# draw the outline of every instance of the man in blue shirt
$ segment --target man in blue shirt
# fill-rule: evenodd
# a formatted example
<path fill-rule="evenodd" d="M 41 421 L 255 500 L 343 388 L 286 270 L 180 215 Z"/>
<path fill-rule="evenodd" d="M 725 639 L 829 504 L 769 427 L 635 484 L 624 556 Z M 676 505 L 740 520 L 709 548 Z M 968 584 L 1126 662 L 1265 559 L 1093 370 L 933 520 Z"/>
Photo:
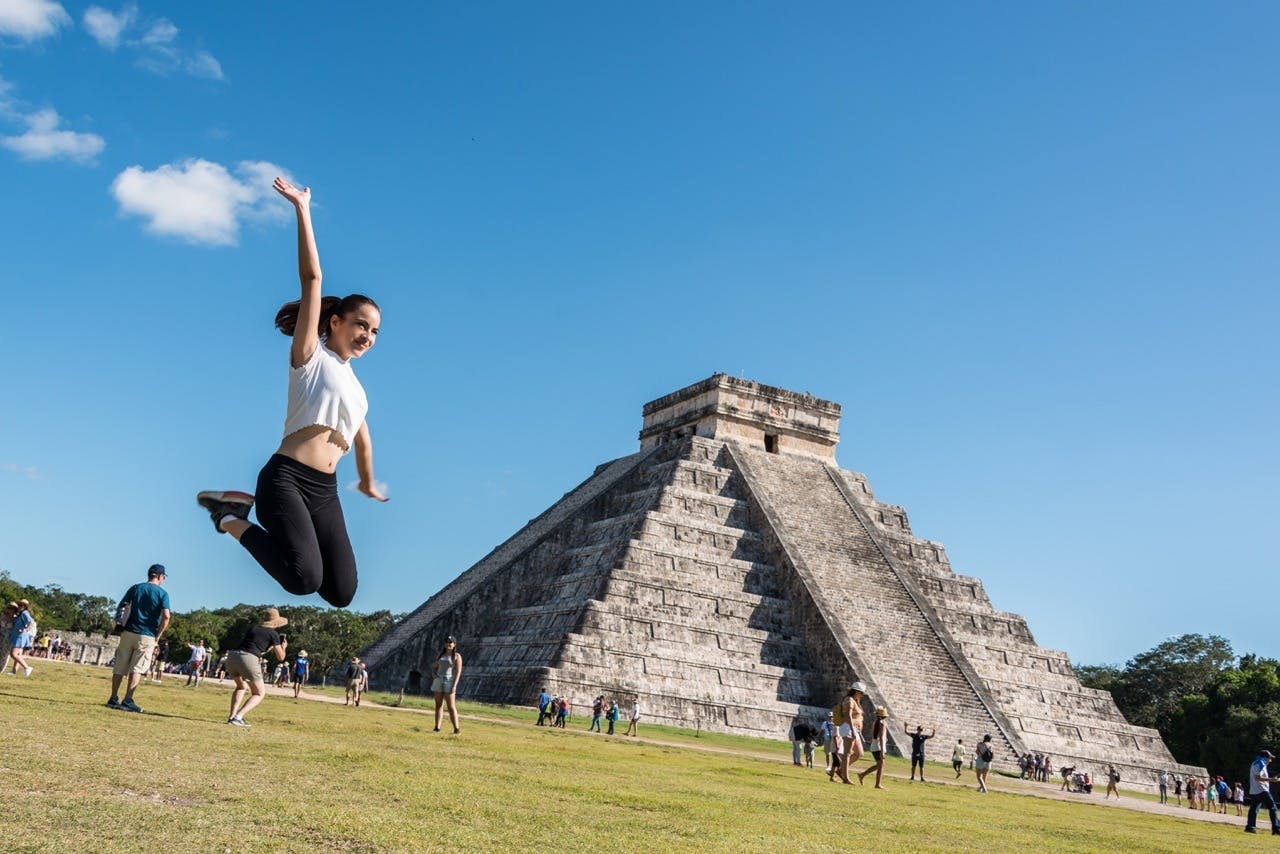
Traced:
<path fill-rule="evenodd" d="M 1276 757 L 1270 751 L 1263 749 L 1250 767 L 1249 778 L 1250 806 L 1246 822 L 1245 832 L 1256 833 L 1256 820 L 1260 805 L 1266 805 L 1269 811 L 1273 835 L 1280 835 L 1280 822 L 1277 818 L 1277 807 L 1269 786 L 1271 779 L 1266 765 Z"/>
<path fill-rule="evenodd" d="M 546 718 L 551 715 L 550 706 L 552 698 L 546 691 L 545 687 L 542 688 L 538 698 L 538 716 L 536 725 L 544 727 Z"/>
<path fill-rule="evenodd" d="M 309 660 L 307 650 L 302 650 L 295 659 L 293 671 L 292 684 L 295 699 L 299 696 L 302 685 L 307 682 L 309 670 Z"/>
<path fill-rule="evenodd" d="M 128 603 L 129 615 L 124 624 L 114 663 L 111 696 L 106 705 L 111 708 L 134 712 L 142 712 L 133 699 L 134 693 L 144 674 L 148 671 L 158 638 L 169 625 L 171 614 L 168 593 L 162 587 L 167 575 L 164 565 L 156 564 L 149 567 L 147 581 L 133 585 L 120 600 L 117 613 Z M 119 700 L 119 688 L 126 674 L 128 678 L 127 689 L 123 700 Z"/>

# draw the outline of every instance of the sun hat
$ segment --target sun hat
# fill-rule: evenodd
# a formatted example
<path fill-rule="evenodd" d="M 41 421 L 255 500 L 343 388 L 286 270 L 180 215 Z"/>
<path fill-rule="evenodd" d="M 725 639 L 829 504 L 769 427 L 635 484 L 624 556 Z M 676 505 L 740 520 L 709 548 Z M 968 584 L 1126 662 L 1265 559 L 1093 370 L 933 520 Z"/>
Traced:
<path fill-rule="evenodd" d="M 308 658 L 308 654 L 306 650 L 302 650 L 298 653 L 297 657 L 300 658 Z"/>
<path fill-rule="evenodd" d="M 288 624 L 288 619 L 281 616 L 277 608 L 272 607 L 265 609 L 260 625 L 267 628 L 278 628 Z"/>
<path fill-rule="evenodd" d="M 865 694 L 867 689 L 865 683 L 860 681 L 856 681 L 851 685 L 850 690 L 853 691 L 863 693 Z"/>
<path fill-rule="evenodd" d="M 886 707 L 881 706 L 876 708 L 876 712 L 875 713 L 877 718 L 883 718 L 887 717 L 888 713 Z"/>

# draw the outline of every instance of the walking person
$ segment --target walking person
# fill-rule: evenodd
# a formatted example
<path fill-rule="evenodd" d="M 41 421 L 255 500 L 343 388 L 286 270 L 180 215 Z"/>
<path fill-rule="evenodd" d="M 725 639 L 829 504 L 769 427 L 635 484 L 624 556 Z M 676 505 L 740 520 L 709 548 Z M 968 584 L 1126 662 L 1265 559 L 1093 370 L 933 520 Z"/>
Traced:
<path fill-rule="evenodd" d="M 336 474 L 337 463 L 354 445 L 360 492 L 376 500 L 387 501 L 374 477 L 372 444 L 366 417 L 369 402 L 350 365 L 373 347 L 380 327 L 380 309 L 370 298 L 356 293 L 341 299 L 321 296 L 321 270 L 309 209 L 311 193 L 277 177 L 273 187 L 294 205 L 297 217 L 301 300 L 285 304 L 276 315 L 276 327 L 291 337 L 287 412 L 282 443 L 258 475 L 255 495 L 234 491 L 204 491 L 196 499 L 210 514 L 216 530 L 234 537 L 286 591 L 297 596 L 318 592 L 321 598 L 335 607 L 347 607 L 357 589 L 357 567 L 338 496 Z M 257 526 L 246 519 L 256 501 Z"/>
<path fill-rule="evenodd" d="M 552 715 L 551 708 L 552 697 L 547 692 L 545 687 L 541 689 L 537 700 L 538 706 L 538 715 L 536 723 L 537 726 L 545 726 L 546 719 Z"/>
<path fill-rule="evenodd" d="M 1108 799 L 1113 792 L 1119 800 L 1118 785 L 1120 781 L 1120 775 L 1114 765 L 1109 765 L 1107 773 L 1107 784 L 1106 793 L 1104 796 L 1104 800 Z"/>
<path fill-rule="evenodd" d="M 593 731 L 597 733 L 601 733 L 601 727 L 604 711 L 604 700 L 603 695 L 598 695 L 593 702 L 592 709 L 592 721 L 589 727 L 588 732 Z"/>
<path fill-rule="evenodd" d="M 360 659 L 354 655 L 345 669 L 346 691 L 344 705 L 350 705 L 354 698 L 354 706 L 359 707 L 363 686 L 364 672 L 360 665 Z"/>
<path fill-rule="evenodd" d="M 627 736 L 638 736 L 638 723 L 641 717 L 641 707 L 638 697 L 633 700 L 633 707 L 630 715 L 628 728 L 625 734 Z"/>
<path fill-rule="evenodd" d="M 850 765 L 860 759 L 863 753 L 862 729 L 863 723 L 863 714 L 861 702 L 866 690 L 865 684 L 856 680 L 838 706 L 835 718 L 838 728 L 838 738 L 837 751 L 840 755 L 838 774 L 843 783 L 850 784 L 849 773 Z"/>
<path fill-rule="evenodd" d="M 9 664 L 10 654 L 13 647 L 13 640 L 12 629 L 19 612 L 19 605 L 12 601 L 5 605 L 0 615 L 0 674 L 3 674 Z"/>
<path fill-rule="evenodd" d="M 434 695 L 435 709 L 435 732 L 439 732 L 442 721 L 442 701 L 447 708 L 454 735 L 459 734 L 460 730 L 456 706 L 456 690 L 462 671 L 463 664 L 461 655 L 457 652 L 457 641 L 452 635 L 445 639 L 443 647 L 434 667 L 434 676 L 431 688 Z"/>
<path fill-rule="evenodd" d="M 1268 809 L 1273 835 L 1280 835 L 1280 821 L 1277 816 L 1277 806 L 1270 788 L 1271 779 L 1267 765 L 1276 757 L 1268 750 L 1262 749 L 1249 769 L 1249 785 L 1250 805 L 1246 819 L 1245 832 L 1256 833 L 1256 821 L 1259 808 L 1264 806 Z"/>
<path fill-rule="evenodd" d="M 152 660 L 150 664 L 152 679 L 156 684 L 162 684 L 162 679 L 169 652 L 169 641 L 166 639 L 158 639 L 152 656 Z"/>
<path fill-rule="evenodd" d="M 792 750 L 793 765 L 798 767 L 802 766 L 802 753 L 805 740 L 811 736 L 811 728 L 807 721 L 801 718 L 797 718 L 793 723 L 791 731 Z"/>
<path fill-rule="evenodd" d="M 925 783 L 924 770 L 925 753 L 924 755 L 925 742 L 936 735 L 936 729 L 931 729 L 930 735 L 924 735 L 922 725 L 918 725 L 914 734 L 909 731 L 908 725 L 904 723 L 904 734 L 910 735 L 912 742 L 911 765 L 911 780 L 914 781 L 916 766 L 920 768 L 920 781 Z"/>
<path fill-rule="evenodd" d="M 34 644 L 37 624 L 30 610 L 30 602 L 25 599 L 19 599 L 15 604 L 17 611 L 10 629 L 9 643 L 10 647 L 9 654 L 12 661 L 12 674 L 17 675 L 19 665 L 23 668 L 24 676 L 28 677 L 34 672 L 26 657 Z"/>
<path fill-rule="evenodd" d="M 953 747 L 952 764 L 956 779 L 960 778 L 966 753 L 965 747 L 962 739 L 958 739 L 957 744 Z"/>
<path fill-rule="evenodd" d="M 281 661 L 287 657 L 287 638 L 282 637 L 276 630 L 288 624 L 288 619 L 281 616 L 277 608 L 267 608 L 257 626 L 251 627 L 237 648 L 229 652 L 227 658 L 227 672 L 234 680 L 234 688 L 231 695 L 229 724 L 241 727 L 252 726 L 245 719 L 245 715 L 256 707 L 264 698 L 265 688 L 262 661 L 267 652 L 273 652 Z"/>
<path fill-rule="evenodd" d="M 1166 806 L 1168 802 L 1168 789 L 1171 779 L 1168 770 L 1163 770 L 1158 776 L 1159 803 Z"/>
<path fill-rule="evenodd" d="M 834 712 L 827 712 L 827 718 L 820 726 L 820 735 L 822 740 L 825 762 L 824 769 L 834 783 L 834 774 L 838 764 L 838 755 L 835 749 L 835 740 L 837 728 L 834 722 Z"/>
<path fill-rule="evenodd" d="M 987 782 L 989 771 L 994 758 L 994 752 L 991 744 L 992 738 L 991 734 L 986 734 L 978 745 L 975 754 L 974 768 L 978 784 L 977 788 L 980 793 L 988 793 Z"/>
<path fill-rule="evenodd" d="M 190 651 L 189 660 L 187 665 L 188 673 L 187 687 L 198 687 L 201 673 L 209 651 L 205 648 L 203 639 L 199 639 L 196 644 L 187 644 Z"/>
<path fill-rule="evenodd" d="M 859 783 L 863 784 L 865 776 L 874 771 L 876 775 L 875 788 L 880 789 L 886 788 L 882 785 L 882 777 L 887 746 L 887 708 L 882 706 L 876 709 L 876 719 L 873 727 L 871 741 L 871 751 L 874 760 L 873 764 L 858 774 Z"/>
<path fill-rule="evenodd" d="M 295 659 L 292 671 L 292 683 L 294 698 L 298 698 L 302 687 L 307 682 L 309 671 L 309 658 L 306 650 L 300 651 Z"/>
<path fill-rule="evenodd" d="M 620 717 L 620 708 L 616 700 L 610 701 L 609 710 L 607 715 L 608 721 L 608 727 L 607 734 L 611 735 L 615 735 L 615 727 Z"/>
<path fill-rule="evenodd" d="M 128 616 L 123 625 L 113 667 L 111 694 L 106 704 L 110 708 L 133 712 L 143 711 L 134 701 L 134 694 L 143 676 L 149 670 L 153 650 L 159 637 L 169 625 L 171 616 L 169 595 L 162 586 L 167 577 L 166 568 L 158 563 L 148 567 L 147 581 L 132 585 L 117 605 L 117 615 L 128 605 Z M 122 701 L 119 697 L 119 688 L 127 675 L 126 691 Z"/>

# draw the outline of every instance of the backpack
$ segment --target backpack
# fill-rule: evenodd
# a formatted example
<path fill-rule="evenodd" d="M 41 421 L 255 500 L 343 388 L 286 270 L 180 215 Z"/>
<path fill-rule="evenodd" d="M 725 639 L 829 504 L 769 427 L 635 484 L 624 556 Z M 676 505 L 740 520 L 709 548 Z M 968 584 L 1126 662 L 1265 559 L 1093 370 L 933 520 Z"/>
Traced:
<path fill-rule="evenodd" d="M 990 762 L 993 757 L 993 750 L 988 742 L 981 742 L 977 748 L 978 756 L 984 761 Z"/>
<path fill-rule="evenodd" d="M 840 703 L 832 708 L 833 722 L 837 727 L 846 723 L 843 710 L 843 703 Z"/>

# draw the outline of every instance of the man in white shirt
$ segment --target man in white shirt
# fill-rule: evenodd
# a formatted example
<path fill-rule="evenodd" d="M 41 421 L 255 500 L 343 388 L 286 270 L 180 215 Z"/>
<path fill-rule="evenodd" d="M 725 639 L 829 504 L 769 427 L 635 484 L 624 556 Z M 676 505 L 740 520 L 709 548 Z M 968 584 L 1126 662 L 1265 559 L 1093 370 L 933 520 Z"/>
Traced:
<path fill-rule="evenodd" d="M 1167 792 L 1171 779 L 1168 770 L 1161 772 L 1158 777 L 1159 795 L 1159 802 L 1162 804 L 1167 804 Z"/>
<path fill-rule="evenodd" d="M 1280 835 L 1280 821 L 1277 817 L 1276 803 L 1269 787 L 1271 780 L 1267 765 L 1276 757 L 1268 750 L 1262 749 L 1250 768 L 1249 780 L 1250 806 L 1246 822 L 1245 832 L 1256 833 L 1256 820 L 1260 805 L 1266 805 L 1269 811 L 1273 835 Z"/>

